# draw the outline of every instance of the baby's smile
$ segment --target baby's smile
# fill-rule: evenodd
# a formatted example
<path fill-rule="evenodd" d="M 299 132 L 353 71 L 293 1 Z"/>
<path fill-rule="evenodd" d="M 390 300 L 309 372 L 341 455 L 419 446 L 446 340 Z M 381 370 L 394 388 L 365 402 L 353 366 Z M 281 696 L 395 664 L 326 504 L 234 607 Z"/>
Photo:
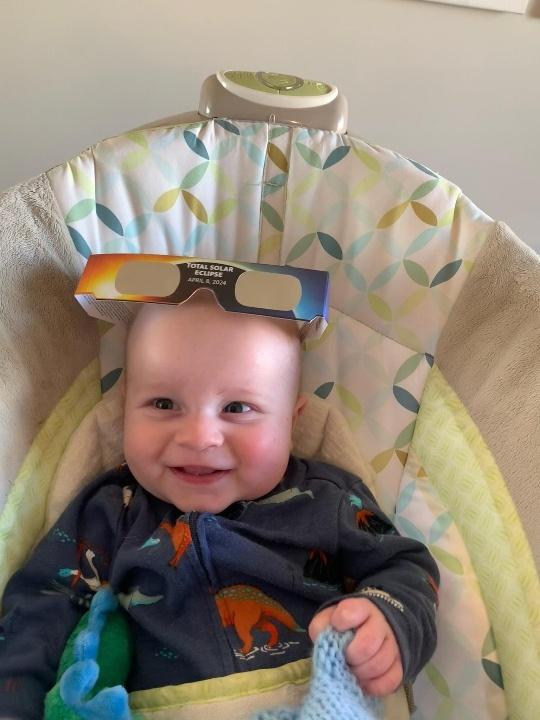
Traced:
<path fill-rule="evenodd" d="M 193 465 L 174 467 L 170 468 L 176 477 L 184 482 L 191 484 L 208 484 L 216 482 L 226 476 L 230 471 L 230 469 Z"/>

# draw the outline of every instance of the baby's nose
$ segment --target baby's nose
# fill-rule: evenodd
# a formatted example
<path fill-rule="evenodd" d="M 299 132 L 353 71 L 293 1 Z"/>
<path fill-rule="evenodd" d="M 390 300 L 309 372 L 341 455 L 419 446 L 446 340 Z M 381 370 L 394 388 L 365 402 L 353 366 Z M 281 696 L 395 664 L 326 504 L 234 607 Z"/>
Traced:
<path fill-rule="evenodd" d="M 175 433 L 175 443 L 197 451 L 201 451 L 211 447 L 221 446 L 223 443 L 223 435 L 220 429 L 218 420 L 202 415 L 196 415 L 182 419 L 180 424 Z"/>

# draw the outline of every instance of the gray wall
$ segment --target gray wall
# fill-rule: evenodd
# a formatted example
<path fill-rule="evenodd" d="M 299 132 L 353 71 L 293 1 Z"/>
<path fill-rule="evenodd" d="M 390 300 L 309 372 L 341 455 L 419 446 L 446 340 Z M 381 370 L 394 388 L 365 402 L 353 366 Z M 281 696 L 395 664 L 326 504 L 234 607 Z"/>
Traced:
<path fill-rule="evenodd" d="M 540 1 L 532 0 L 528 15 L 498 13 L 411 0 L 275 0 L 271 3 L 253 0 L 209 0 L 200 3 L 177 0 L 117 0 L 82 3 L 71 0 L 1 0 L 0 11 L 1 118 L 0 190 L 56 165 L 99 140 L 160 117 L 175 114 L 196 107 L 201 80 L 217 69 L 268 69 L 336 83 L 350 100 L 350 132 L 421 161 L 457 183 L 472 200 L 493 218 L 505 220 L 527 242 L 540 251 Z"/>

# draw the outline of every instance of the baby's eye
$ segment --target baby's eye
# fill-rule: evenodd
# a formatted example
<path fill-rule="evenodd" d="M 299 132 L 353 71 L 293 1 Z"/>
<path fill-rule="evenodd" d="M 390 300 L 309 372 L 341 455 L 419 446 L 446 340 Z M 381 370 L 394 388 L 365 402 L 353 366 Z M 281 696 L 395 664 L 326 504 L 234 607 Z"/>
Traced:
<path fill-rule="evenodd" d="M 224 407 L 223 411 L 226 413 L 245 413 L 251 410 L 251 406 L 246 403 L 239 401 L 234 401 L 229 403 Z"/>
<path fill-rule="evenodd" d="M 152 401 L 153 407 L 159 410 L 172 410 L 174 405 L 173 401 L 167 398 L 157 398 Z"/>

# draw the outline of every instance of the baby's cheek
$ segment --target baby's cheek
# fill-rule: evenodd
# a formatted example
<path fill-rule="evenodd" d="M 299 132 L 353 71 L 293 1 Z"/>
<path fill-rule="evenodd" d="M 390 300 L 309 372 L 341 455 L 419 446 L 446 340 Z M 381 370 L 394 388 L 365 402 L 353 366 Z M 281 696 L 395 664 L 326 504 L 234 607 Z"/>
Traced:
<path fill-rule="evenodd" d="M 246 437 L 242 445 L 242 454 L 244 462 L 253 465 L 258 465 L 270 468 L 274 466 L 279 469 L 284 468 L 283 466 L 287 464 L 290 450 L 290 439 L 289 435 L 278 429 L 270 428 L 260 431 L 251 433 L 249 437 Z"/>
<path fill-rule="evenodd" d="M 160 453 L 163 444 L 159 436 L 152 427 L 147 424 L 139 422 L 127 422 L 124 428 L 124 451 L 128 464 L 141 464 L 155 459 Z"/>
<path fill-rule="evenodd" d="M 132 456 L 136 456 L 143 452 L 144 452 L 143 431 L 135 424 L 127 422 L 124 427 L 124 432 L 123 441 L 125 453 Z"/>

